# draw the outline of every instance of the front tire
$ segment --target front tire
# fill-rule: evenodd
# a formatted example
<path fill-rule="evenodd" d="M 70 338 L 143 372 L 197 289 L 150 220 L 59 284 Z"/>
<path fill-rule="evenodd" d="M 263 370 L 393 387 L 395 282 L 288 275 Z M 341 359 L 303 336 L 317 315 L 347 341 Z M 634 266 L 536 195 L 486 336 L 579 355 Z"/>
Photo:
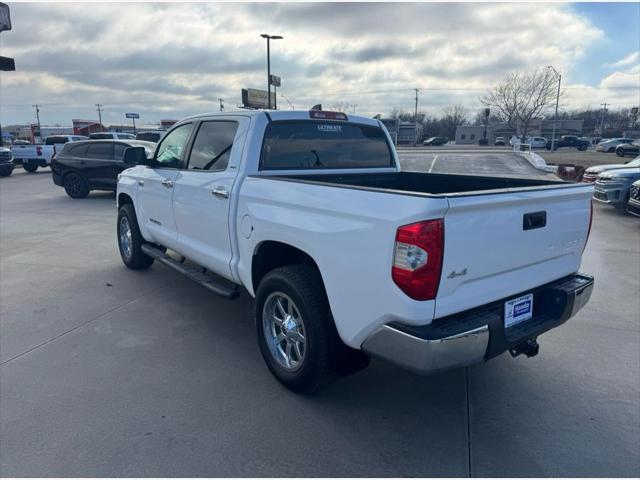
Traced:
<path fill-rule="evenodd" d="M 276 379 L 292 391 L 299 393 L 311 393 L 329 384 L 335 376 L 331 363 L 332 344 L 334 340 L 329 306 L 320 276 L 315 268 L 305 265 L 294 265 L 276 269 L 268 273 L 261 281 L 256 292 L 255 313 L 258 342 L 263 357 L 269 369 Z"/>
<path fill-rule="evenodd" d="M 616 152 L 615 150 L 616 155 L 620 157 L 624 157 L 625 155 L 624 156 L 624 151 L 621 149 L 616 149 Z"/>
<path fill-rule="evenodd" d="M 13 167 L 0 167 L 0 177 L 7 177 L 11 175 L 13 170 Z"/>
<path fill-rule="evenodd" d="M 135 210 L 132 204 L 125 204 L 118 210 L 117 227 L 117 237 L 119 250 L 123 262 L 129 269 L 138 270 L 149 268 L 153 264 L 154 259 L 143 252 L 141 247 L 145 242 L 140 232 L 137 221 Z"/>
<path fill-rule="evenodd" d="M 89 185 L 85 178 L 81 175 L 75 172 L 70 172 L 65 175 L 63 181 L 63 185 L 66 192 L 68 196 L 75 199 L 79 199 L 86 198 L 89 194 L 90 190 Z"/>
<path fill-rule="evenodd" d="M 33 173 L 37 171 L 38 165 L 36 162 L 32 161 L 28 161 L 27 163 L 23 163 L 23 169 L 28 172 L 31 173 Z"/>

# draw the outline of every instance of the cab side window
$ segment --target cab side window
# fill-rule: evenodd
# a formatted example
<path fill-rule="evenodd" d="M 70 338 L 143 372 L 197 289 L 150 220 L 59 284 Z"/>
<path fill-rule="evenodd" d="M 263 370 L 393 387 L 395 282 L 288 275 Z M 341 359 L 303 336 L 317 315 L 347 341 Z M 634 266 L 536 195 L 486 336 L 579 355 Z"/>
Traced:
<path fill-rule="evenodd" d="M 192 124 L 185 124 L 176 128 L 164 137 L 157 150 L 156 161 L 160 167 L 171 168 L 179 168 L 182 154 L 192 130 Z"/>
<path fill-rule="evenodd" d="M 188 164 L 188 170 L 217 171 L 225 170 L 228 164 L 232 147 L 238 126 L 237 122 L 231 121 L 205 121 L 200 125 L 191 152 Z"/>

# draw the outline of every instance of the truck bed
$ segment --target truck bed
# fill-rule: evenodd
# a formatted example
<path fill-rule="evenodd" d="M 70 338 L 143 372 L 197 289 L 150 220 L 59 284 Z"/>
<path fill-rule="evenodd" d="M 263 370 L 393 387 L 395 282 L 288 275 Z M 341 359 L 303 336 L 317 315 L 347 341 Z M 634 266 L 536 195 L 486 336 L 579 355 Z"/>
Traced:
<path fill-rule="evenodd" d="M 276 179 L 333 186 L 416 195 L 443 196 L 478 194 L 488 194 L 517 189 L 536 189 L 540 187 L 546 187 L 553 188 L 570 185 L 569 182 L 549 180 L 517 178 L 489 177 L 470 175 L 444 174 L 417 172 L 391 172 L 387 173 L 324 174 L 275 176 Z"/>

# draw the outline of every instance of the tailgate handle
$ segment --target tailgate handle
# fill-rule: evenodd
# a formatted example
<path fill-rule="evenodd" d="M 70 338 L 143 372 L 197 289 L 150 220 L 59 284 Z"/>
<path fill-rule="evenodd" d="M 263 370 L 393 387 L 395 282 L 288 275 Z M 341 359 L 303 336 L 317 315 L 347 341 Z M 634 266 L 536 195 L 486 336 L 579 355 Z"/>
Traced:
<path fill-rule="evenodd" d="M 546 211 L 541 211 L 539 212 L 535 212 L 524 214 L 523 219 L 523 230 L 529 230 L 546 227 Z"/>

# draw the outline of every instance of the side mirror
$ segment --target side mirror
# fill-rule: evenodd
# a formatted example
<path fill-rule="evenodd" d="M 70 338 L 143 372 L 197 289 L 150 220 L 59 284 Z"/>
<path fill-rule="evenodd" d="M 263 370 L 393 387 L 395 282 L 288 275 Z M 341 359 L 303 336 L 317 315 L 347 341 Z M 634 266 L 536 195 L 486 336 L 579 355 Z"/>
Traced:
<path fill-rule="evenodd" d="M 123 162 L 128 164 L 137 165 L 149 165 L 151 160 L 147 160 L 146 151 L 144 147 L 130 147 L 125 150 L 123 158 Z"/>

